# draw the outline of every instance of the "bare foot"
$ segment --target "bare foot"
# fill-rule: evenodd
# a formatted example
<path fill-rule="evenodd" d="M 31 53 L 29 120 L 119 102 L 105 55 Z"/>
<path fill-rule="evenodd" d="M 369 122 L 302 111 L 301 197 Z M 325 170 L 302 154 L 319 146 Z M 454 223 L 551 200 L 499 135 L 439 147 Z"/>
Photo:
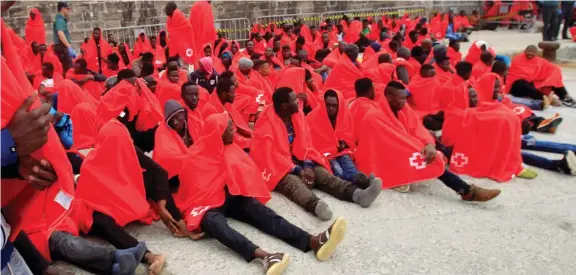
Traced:
<path fill-rule="evenodd" d="M 165 256 L 161 254 L 155 254 L 149 253 L 149 256 L 147 257 L 147 261 L 149 265 L 148 270 L 148 274 L 151 275 L 159 275 L 161 272 L 164 266 L 165 262 Z"/>

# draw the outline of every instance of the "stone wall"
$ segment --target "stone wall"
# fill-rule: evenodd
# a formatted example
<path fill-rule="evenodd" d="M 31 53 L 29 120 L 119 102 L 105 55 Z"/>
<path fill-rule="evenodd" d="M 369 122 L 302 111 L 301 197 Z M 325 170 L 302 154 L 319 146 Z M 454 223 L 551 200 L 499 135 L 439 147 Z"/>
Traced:
<path fill-rule="evenodd" d="M 215 19 L 240 18 L 248 18 L 253 24 L 261 16 L 309 13 L 318 14 L 329 11 L 340 11 L 366 9 L 375 11 L 377 8 L 409 6 L 423 6 L 429 9 L 445 9 L 457 4 L 470 5 L 471 1 L 428 1 L 424 0 L 416 1 L 220 1 L 216 0 L 212 2 Z M 72 1 L 69 27 L 72 34 L 73 43 L 79 43 L 95 26 L 104 29 L 165 23 L 163 8 L 166 2 L 161 1 Z M 5 22 L 23 36 L 29 8 L 37 7 L 43 15 L 46 24 L 47 38 L 50 42 L 52 38 L 52 25 L 54 17 L 57 12 L 57 1 L 19 1 L 2 15 Z M 193 1 L 176 1 L 179 7 L 187 16 Z"/>

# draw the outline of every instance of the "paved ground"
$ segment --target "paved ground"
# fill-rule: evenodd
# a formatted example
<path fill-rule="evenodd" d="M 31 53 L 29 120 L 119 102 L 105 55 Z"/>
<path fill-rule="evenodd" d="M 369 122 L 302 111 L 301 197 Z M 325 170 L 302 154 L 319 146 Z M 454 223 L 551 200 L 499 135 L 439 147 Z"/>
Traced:
<path fill-rule="evenodd" d="M 315 260 L 312 253 L 304 254 L 281 242 L 238 222 L 230 221 L 231 226 L 267 250 L 277 252 L 286 252 L 292 254 L 292 264 L 285 274 L 507 274 L 576 274 L 576 178 L 537 169 L 539 176 L 536 180 L 515 179 L 508 183 L 500 184 L 487 180 L 466 178 L 469 182 L 485 187 L 503 189 L 502 196 L 486 204 L 474 204 L 464 203 L 450 190 L 437 181 L 420 183 L 408 195 L 385 190 L 370 209 L 362 209 L 355 205 L 339 201 L 320 192 L 316 192 L 330 204 L 336 216 L 342 216 L 349 220 L 349 230 L 345 239 L 331 260 L 322 263 Z M 129 231 L 141 240 L 145 240 L 152 251 L 164 253 L 169 263 L 162 274 L 261 274 L 261 266 L 259 262 L 248 263 L 214 240 L 204 240 L 197 242 L 172 238 L 161 222 L 147 227 L 130 227 Z M 317 233 L 329 226 L 331 222 L 322 222 L 310 215 L 282 196 L 275 194 L 269 206 L 295 224 L 311 232 Z M 499 51 L 516 50 L 538 41 L 539 35 L 505 31 L 473 34 L 472 40 L 487 40 Z M 547 116 L 559 111 L 564 118 L 564 124 L 556 135 L 536 135 L 539 139 L 576 143 L 576 109 L 554 108 L 542 113 Z M 576 69 L 565 68 L 564 74 L 568 90 L 576 97 Z M 61 268 L 70 269 L 70 265 L 60 265 Z M 144 274 L 144 268 L 140 267 L 138 274 Z M 559 159 L 560 155 L 547 155 Z"/>

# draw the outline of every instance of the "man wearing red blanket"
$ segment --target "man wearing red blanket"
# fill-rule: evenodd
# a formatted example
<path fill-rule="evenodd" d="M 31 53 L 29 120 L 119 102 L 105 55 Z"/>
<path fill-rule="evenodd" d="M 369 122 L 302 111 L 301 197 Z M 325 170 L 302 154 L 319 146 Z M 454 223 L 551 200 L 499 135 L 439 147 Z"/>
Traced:
<path fill-rule="evenodd" d="M 456 175 L 445 169 L 442 154 L 437 152 L 435 146 L 435 140 L 423 126 L 417 114 L 406 105 L 407 94 L 403 84 L 393 81 L 386 87 L 384 97 L 381 97 L 378 103 L 379 107 L 368 111 L 360 125 L 363 130 L 374 134 L 370 135 L 362 135 L 358 141 L 356 156 L 358 168 L 362 171 L 372 171 L 377 175 L 384 178 L 385 188 L 390 188 L 403 186 L 420 181 L 432 179 L 436 177 L 460 195 L 463 200 L 470 201 L 489 201 L 500 194 L 500 190 L 488 190 L 473 185 L 469 185 Z M 410 189 L 407 187 L 396 191 L 406 192 Z"/>
<path fill-rule="evenodd" d="M 324 156 L 313 147 L 309 126 L 298 106 L 298 98 L 291 88 L 280 87 L 273 93 L 273 106 L 269 106 L 264 110 L 256 124 L 250 155 L 259 167 L 269 189 L 278 191 L 321 219 L 330 220 L 332 216 L 332 212 L 326 203 L 318 198 L 310 189 L 315 187 L 339 199 L 357 203 L 363 207 L 369 207 L 379 194 L 382 183 L 379 179 L 373 177 L 356 180 L 352 183 L 334 176 L 329 172 L 330 167 Z"/>
<path fill-rule="evenodd" d="M 292 224 L 263 204 L 270 200 L 270 195 L 258 166 L 242 149 L 234 143 L 234 125 L 227 113 L 217 113 L 208 117 L 198 140 L 190 149 L 184 160 L 180 174 L 181 184 L 175 199 L 185 218 L 189 230 L 201 231 L 214 238 L 241 256 L 248 262 L 257 258 L 263 261 L 265 275 L 281 275 L 289 262 L 289 255 L 284 253 L 270 253 L 260 248 L 243 235 L 232 228 L 227 224 L 227 217 L 249 224 L 263 232 L 282 240 L 303 252 L 314 251 L 317 259 L 321 261 L 328 260 L 344 237 L 348 224 L 343 218 L 339 218 L 325 231 L 317 235 L 312 235 Z"/>

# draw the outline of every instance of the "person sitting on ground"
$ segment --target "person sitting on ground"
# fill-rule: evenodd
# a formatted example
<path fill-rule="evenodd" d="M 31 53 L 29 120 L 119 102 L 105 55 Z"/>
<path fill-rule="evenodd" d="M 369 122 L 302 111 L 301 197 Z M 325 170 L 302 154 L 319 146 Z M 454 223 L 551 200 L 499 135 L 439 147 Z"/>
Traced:
<path fill-rule="evenodd" d="M 440 104 L 437 94 L 441 94 L 442 84 L 434 77 L 436 73 L 434 67 L 429 64 L 425 64 L 421 67 L 419 76 L 414 77 L 410 84 L 406 88 L 410 93 L 408 100 L 409 106 L 422 118 L 424 127 L 429 130 L 434 131 L 441 130 L 444 119 L 444 113 L 440 108 Z"/>
<path fill-rule="evenodd" d="M 537 55 L 537 48 L 533 45 L 529 45 L 522 54 L 515 56 L 510 67 L 508 74 L 506 87 L 510 94 L 519 97 L 526 97 L 534 99 L 542 99 L 545 95 L 551 99 L 552 105 L 557 106 L 564 105 L 570 107 L 576 107 L 576 102 L 568 95 L 562 79 L 562 72 L 558 66 Z"/>
<path fill-rule="evenodd" d="M 262 172 L 262 176 L 270 190 L 275 190 L 283 194 L 309 212 L 314 214 L 323 220 L 331 220 L 332 212 L 326 202 L 320 199 L 312 192 L 310 188 L 315 187 L 339 199 L 357 203 L 362 207 L 369 207 L 380 193 L 382 183 L 379 179 L 374 177 L 358 179 L 353 182 L 345 181 L 329 173 L 330 166 L 324 157 L 313 147 L 308 124 L 298 106 L 298 98 L 291 88 L 280 87 L 273 93 L 273 105 L 268 107 L 264 110 L 255 126 L 253 144 L 250 154 Z"/>
<path fill-rule="evenodd" d="M 50 63 L 44 63 L 42 66 L 42 74 L 34 77 L 33 87 L 37 90 L 40 95 L 46 98 L 48 96 L 56 92 L 59 85 L 64 79 L 61 74 L 54 74 L 54 66 Z"/>
<path fill-rule="evenodd" d="M 352 182 L 355 181 L 356 175 L 366 177 L 357 170 L 352 157 L 356 144 L 354 135 L 352 118 L 341 93 L 333 90 L 327 90 L 324 94 L 324 103 L 307 115 L 306 119 L 309 124 L 313 146 L 330 161 L 330 165 L 334 175 L 344 180 Z"/>
<path fill-rule="evenodd" d="M 396 66 L 396 73 L 397 79 L 407 85 L 410 83 L 410 79 L 417 73 L 414 71 L 412 66 L 409 61 L 411 54 L 409 49 L 405 47 L 400 47 L 397 52 L 397 58 L 393 62 Z"/>
<path fill-rule="evenodd" d="M 471 78 L 472 76 L 474 79 L 478 79 L 481 77 L 485 74 L 490 72 L 495 57 L 494 56 L 490 51 L 483 51 L 480 55 L 480 60 L 474 64 L 473 65 Z"/>
<path fill-rule="evenodd" d="M 278 238 L 303 252 L 314 251 L 317 259 L 321 261 L 328 260 L 344 237 L 348 223 L 342 218 L 337 218 L 327 230 L 317 235 L 312 235 L 287 221 L 263 204 L 271 198 L 260 171 L 253 160 L 234 143 L 234 126 L 226 113 L 212 114 L 207 120 L 200 139 L 190 149 L 183 163 L 183 168 L 180 173 L 181 185 L 177 197 L 178 205 L 186 219 L 189 230 L 202 231 L 202 233 L 214 238 L 241 256 L 248 262 L 257 258 L 263 261 L 265 275 L 282 274 L 289 262 L 290 256 L 285 253 L 271 253 L 259 247 L 228 225 L 226 218 L 230 217 L 253 226 L 265 233 Z"/>
<path fill-rule="evenodd" d="M 513 103 L 526 106 L 533 110 L 543 110 L 549 107 L 551 103 L 549 97 L 544 97 L 540 100 L 541 99 L 534 99 L 519 97 L 514 96 L 510 94 L 506 94 L 507 97 L 510 98 Z M 491 72 L 496 74 L 502 79 L 506 79 L 508 70 L 506 63 L 502 61 L 496 60 L 492 65 Z M 506 91 L 505 87 L 503 90 Z"/>
<path fill-rule="evenodd" d="M 116 53 L 111 53 L 113 54 L 108 55 L 106 60 L 107 60 L 106 64 L 107 65 L 102 68 L 102 74 L 107 78 L 117 74 L 119 70 L 119 65 L 120 59 Z"/>
<path fill-rule="evenodd" d="M 243 118 L 239 111 L 233 106 L 236 95 L 235 93 L 236 87 L 235 83 L 229 78 L 221 78 L 216 88 L 216 92 L 211 95 L 209 100 L 202 109 L 202 116 L 205 120 L 211 115 L 217 113 L 228 112 L 235 126 L 235 132 L 234 139 L 235 143 L 245 150 L 249 150 L 251 148 L 252 138 L 252 132 L 247 123 Z"/>
<path fill-rule="evenodd" d="M 101 99 L 100 98 L 104 89 L 103 83 L 107 78 L 103 75 L 95 73 L 87 69 L 87 62 L 83 59 L 77 59 L 74 63 L 74 68 L 66 73 L 66 79 L 69 79 L 73 81 L 77 84 L 81 86 L 86 90 L 89 91 L 92 96 L 97 99 Z"/>
<path fill-rule="evenodd" d="M 460 42 L 456 40 L 450 40 L 449 43 L 447 50 L 447 55 L 450 59 L 450 62 L 451 66 L 455 66 L 458 62 L 462 61 L 462 54 L 460 51 Z"/>
<path fill-rule="evenodd" d="M 500 195 L 500 190 L 491 190 L 468 184 L 444 167 L 442 156 L 436 152 L 435 140 L 421 123 L 417 115 L 406 105 L 407 95 L 404 85 L 393 80 L 387 86 L 378 103 L 380 108 L 368 110 L 359 127 L 364 130 L 370 129 L 375 134 L 359 136 L 356 159 L 358 168 L 362 171 L 367 170 L 373 170 L 375 174 L 385 178 L 386 188 L 401 187 L 394 190 L 401 192 L 408 192 L 411 183 L 436 177 L 448 187 L 455 191 L 464 201 L 488 201 Z M 383 153 L 392 157 L 382 158 Z M 406 162 L 398 160 L 406 157 Z"/>
<path fill-rule="evenodd" d="M 545 141 L 540 141 L 529 135 L 522 135 L 522 157 L 525 164 L 552 171 L 561 172 L 568 175 L 576 176 L 576 145 L 572 144 L 561 143 Z M 563 155 L 563 158 L 559 160 L 553 160 L 528 152 L 528 150 L 552 153 Z"/>
<path fill-rule="evenodd" d="M 199 59 L 198 68 L 194 72 L 190 73 L 190 81 L 206 89 L 209 93 L 213 92 L 217 85 L 219 77 L 219 75 L 213 67 L 213 61 L 211 57 L 203 57 Z"/>
<path fill-rule="evenodd" d="M 132 61 L 132 65 L 131 69 L 133 70 L 137 77 L 140 77 L 141 75 L 144 64 L 149 64 L 153 66 L 154 57 L 153 53 L 149 52 L 145 52 L 140 54 L 140 56 Z"/>

